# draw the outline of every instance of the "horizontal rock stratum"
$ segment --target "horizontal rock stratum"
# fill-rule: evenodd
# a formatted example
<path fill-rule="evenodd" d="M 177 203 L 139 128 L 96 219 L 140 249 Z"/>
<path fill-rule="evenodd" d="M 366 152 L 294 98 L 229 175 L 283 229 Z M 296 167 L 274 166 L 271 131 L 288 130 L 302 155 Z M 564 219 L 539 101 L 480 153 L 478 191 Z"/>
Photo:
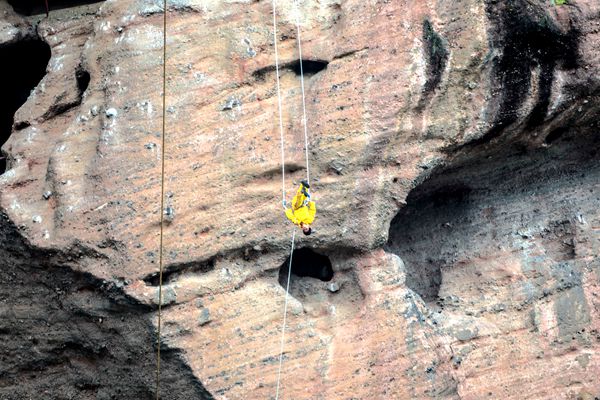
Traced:
<path fill-rule="evenodd" d="M 600 4 L 595 0 L 573 0 L 560 5 L 548 0 L 379 1 L 333 0 L 278 1 L 277 25 L 285 162 L 284 194 L 289 201 L 306 170 L 300 61 L 304 72 L 311 190 L 318 209 L 313 236 L 296 235 L 279 394 L 284 399 L 600 399 L 600 119 Z M 168 0 L 166 60 L 163 56 L 163 10 L 161 0 L 52 1 L 49 18 L 35 2 L 0 3 L 0 57 L 4 92 L 0 136 L 7 169 L 0 171 L 0 341 L 0 399 L 156 399 L 162 165 L 164 160 L 164 203 L 171 211 L 163 226 L 160 399 L 275 399 L 292 227 L 282 211 L 282 171 L 271 1 Z M 163 61 L 166 65 L 165 130 L 163 138 Z M 302 61 L 298 53 L 296 19 L 300 22 Z"/>

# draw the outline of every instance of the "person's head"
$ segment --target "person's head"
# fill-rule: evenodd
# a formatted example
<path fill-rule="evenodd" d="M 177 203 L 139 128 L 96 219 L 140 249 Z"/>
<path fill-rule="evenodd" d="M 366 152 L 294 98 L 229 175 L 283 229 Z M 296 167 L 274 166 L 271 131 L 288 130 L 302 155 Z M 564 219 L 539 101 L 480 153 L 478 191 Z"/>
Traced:
<path fill-rule="evenodd" d="M 305 236 L 306 235 L 310 235 L 312 232 L 311 226 L 303 224 L 302 226 L 302 230 Z"/>

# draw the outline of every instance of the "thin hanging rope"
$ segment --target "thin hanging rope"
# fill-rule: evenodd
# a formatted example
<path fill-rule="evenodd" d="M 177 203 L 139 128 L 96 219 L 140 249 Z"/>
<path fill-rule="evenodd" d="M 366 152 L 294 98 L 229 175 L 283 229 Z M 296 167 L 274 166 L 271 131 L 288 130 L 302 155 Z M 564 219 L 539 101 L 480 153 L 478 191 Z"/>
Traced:
<path fill-rule="evenodd" d="M 282 102 L 280 90 L 279 65 L 279 61 L 277 40 L 277 21 L 276 16 L 277 0 L 272 0 L 273 20 L 273 34 L 275 53 L 276 81 L 278 101 L 279 129 L 280 133 L 281 153 L 282 177 L 282 203 L 285 207 L 285 171 L 284 148 L 283 120 L 282 117 Z"/>
<path fill-rule="evenodd" d="M 306 110 L 305 89 L 304 84 L 303 63 L 300 31 L 300 21 L 299 17 L 300 11 L 298 1 L 294 0 L 295 11 L 296 17 L 297 39 L 299 56 L 300 74 L 301 89 L 302 97 L 303 113 L 303 117 L 302 121 L 304 129 L 305 149 L 306 167 L 307 181 L 310 185 L 310 172 L 308 156 L 308 138 L 307 117 Z"/>
<path fill-rule="evenodd" d="M 277 379 L 276 400 L 280 399 L 279 398 L 279 394 L 283 357 L 284 343 L 285 337 L 285 333 L 287 314 L 288 297 L 291 273 L 292 260 L 294 248 L 295 236 L 295 232 L 296 230 L 294 226 L 292 233 L 290 259 L 289 263 L 287 281 L 285 298 L 284 307 L 284 315 L 282 329 L 280 348 L 279 366 Z"/>
<path fill-rule="evenodd" d="M 163 0 L 163 43 L 162 100 L 162 135 L 161 158 L 161 188 L 160 211 L 160 231 L 159 254 L 159 283 L 158 306 L 158 320 L 157 343 L 157 358 L 156 381 L 156 399 L 160 400 L 160 365 L 161 357 L 160 353 L 161 343 L 161 322 L 162 300 L 163 266 L 163 237 L 164 215 L 164 199 L 165 177 L 165 143 L 166 121 L 166 70 L 167 22 L 167 0 Z"/>

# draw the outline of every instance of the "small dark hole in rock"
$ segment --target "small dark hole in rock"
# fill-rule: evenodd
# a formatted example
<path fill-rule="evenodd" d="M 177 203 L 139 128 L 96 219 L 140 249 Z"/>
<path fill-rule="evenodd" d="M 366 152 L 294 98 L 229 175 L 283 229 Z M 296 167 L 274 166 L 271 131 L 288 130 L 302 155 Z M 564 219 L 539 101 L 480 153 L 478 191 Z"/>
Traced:
<path fill-rule="evenodd" d="M 305 76 L 311 76 L 316 74 L 327 68 L 328 62 L 321 60 L 302 60 L 302 70 Z M 293 62 L 290 67 L 294 71 L 296 75 L 300 75 L 301 71 L 300 60 Z"/>
<path fill-rule="evenodd" d="M 78 89 L 81 97 L 83 94 L 87 89 L 89 85 L 91 79 L 90 74 L 86 71 L 82 69 L 78 69 L 76 73 L 76 77 Z"/>
<path fill-rule="evenodd" d="M 14 129 L 18 131 L 26 128 L 30 126 L 30 123 L 27 121 L 20 121 L 15 124 Z"/>
<path fill-rule="evenodd" d="M 329 281 L 333 278 L 334 273 L 330 259 L 326 256 L 318 253 L 309 248 L 303 248 L 294 251 L 292 257 L 292 265 L 291 267 L 292 277 L 310 277 L 318 279 L 322 281 Z M 279 282 L 284 289 L 287 284 L 287 277 L 290 259 L 288 257 L 285 262 L 281 265 L 279 273 Z"/>

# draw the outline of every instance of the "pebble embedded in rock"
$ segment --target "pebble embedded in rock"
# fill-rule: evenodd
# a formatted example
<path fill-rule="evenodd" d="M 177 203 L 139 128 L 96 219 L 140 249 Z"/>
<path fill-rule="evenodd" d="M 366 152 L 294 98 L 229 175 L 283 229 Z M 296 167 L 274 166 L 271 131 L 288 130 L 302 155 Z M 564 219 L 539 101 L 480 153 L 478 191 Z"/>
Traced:
<path fill-rule="evenodd" d="M 110 118 L 113 118 L 117 116 L 118 114 L 117 110 L 114 108 L 108 108 L 105 112 L 106 116 Z"/>
<path fill-rule="evenodd" d="M 203 308 L 200 312 L 199 319 L 198 317 L 198 322 L 199 326 L 203 326 L 207 324 L 212 321 L 211 320 L 210 313 L 208 308 Z"/>
<path fill-rule="evenodd" d="M 33 217 L 32 220 L 35 223 L 41 223 L 42 221 L 42 217 L 38 215 L 37 215 Z"/>
<path fill-rule="evenodd" d="M 341 289 L 340 288 L 337 282 L 332 282 L 328 284 L 327 287 L 328 290 L 333 293 L 337 292 Z"/>
<path fill-rule="evenodd" d="M 53 192 L 51 191 L 47 191 L 43 193 L 43 198 L 47 200 L 53 195 Z"/>

